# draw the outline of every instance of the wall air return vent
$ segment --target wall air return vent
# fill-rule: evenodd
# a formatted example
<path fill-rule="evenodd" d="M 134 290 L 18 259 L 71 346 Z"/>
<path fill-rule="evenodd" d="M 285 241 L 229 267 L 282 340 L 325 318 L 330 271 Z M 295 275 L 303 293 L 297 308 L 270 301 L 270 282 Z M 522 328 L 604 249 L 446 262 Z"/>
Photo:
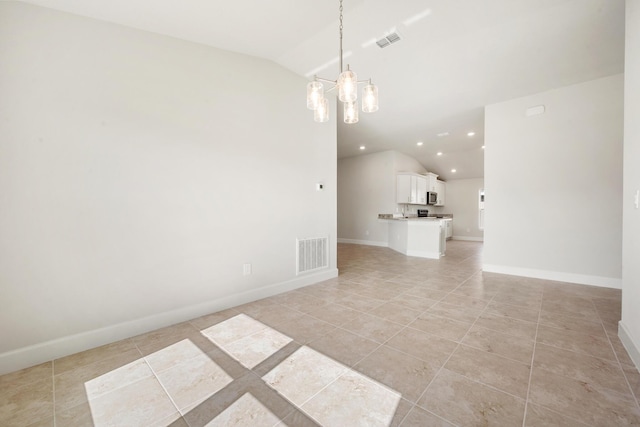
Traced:
<path fill-rule="evenodd" d="M 381 48 L 387 47 L 388 46 L 400 40 L 401 40 L 401 38 L 399 34 L 395 32 L 389 34 L 383 38 L 375 42 Z"/>
<path fill-rule="evenodd" d="M 296 273 L 298 274 L 305 273 L 329 267 L 329 252 L 328 237 L 319 237 L 321 238 L 297 239 L 296 241 L 297 247 L 296 256 L 297 254 Z"/>

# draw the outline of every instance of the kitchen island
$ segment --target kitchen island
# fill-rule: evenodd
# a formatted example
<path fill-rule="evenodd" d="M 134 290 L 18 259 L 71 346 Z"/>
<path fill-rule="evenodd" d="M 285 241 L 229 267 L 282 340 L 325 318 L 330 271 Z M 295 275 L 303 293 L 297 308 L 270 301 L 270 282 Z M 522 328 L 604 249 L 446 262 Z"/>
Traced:
<path fill-rule="evenodd" d="M 410 218 L 385 218 L 388 222 L 388 247 L 405 255 L 425 258 L 438 259 L 445 255 L 446 245 L 446 241 L 445 232 L 442 219 L 431 217 L 414 217 Z"/>

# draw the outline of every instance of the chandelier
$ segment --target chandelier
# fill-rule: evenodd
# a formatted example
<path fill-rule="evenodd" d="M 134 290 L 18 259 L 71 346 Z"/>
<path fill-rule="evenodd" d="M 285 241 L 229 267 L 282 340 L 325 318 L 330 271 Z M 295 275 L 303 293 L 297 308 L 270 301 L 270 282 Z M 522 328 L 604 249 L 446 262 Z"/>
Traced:
<path fill-rule="evenodd" d="M 363 87 L 362 96 L 362 112 L 374 112 L 378 110 L 378 88 L 371 83 L 371 79 L 358 82 L 356 73 L 350 69 L 348 64 L 346 70 L 343 70 L 343 48 L 342 44 L 343 36 L 343 11 L 342 0 L 340 0 L 339 13 L 339 61 L 340 73 L 337 80 L 327 80 L 314 75 L 314 80 L 307 84 L 307 108 L 314 110 L 314 120 L 317 122 L 327 122 L 329 119 L 328 99 L 324 97 L 324 87 L 322 81 L 334 85 L 326 91 L 328 92 L 337 89 L 339 99 L 344 105 L 344 122 L 350 124 L 358 122 L 358 109 L 357 94 L 358 84 L 367 84 Z"/>

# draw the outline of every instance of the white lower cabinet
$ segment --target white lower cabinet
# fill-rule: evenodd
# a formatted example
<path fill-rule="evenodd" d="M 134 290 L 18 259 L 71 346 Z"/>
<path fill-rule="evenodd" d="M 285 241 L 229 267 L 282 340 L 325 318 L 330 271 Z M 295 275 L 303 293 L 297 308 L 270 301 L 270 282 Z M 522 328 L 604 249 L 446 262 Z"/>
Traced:
<path fill-rule="evenodd" d="M 453 220 L 450 218 L 442 220 L 443 226 L 445 230 L 445 235 L 446 239 L 451 239 L 453 235 L 453 229 L 452 224 Z"/>

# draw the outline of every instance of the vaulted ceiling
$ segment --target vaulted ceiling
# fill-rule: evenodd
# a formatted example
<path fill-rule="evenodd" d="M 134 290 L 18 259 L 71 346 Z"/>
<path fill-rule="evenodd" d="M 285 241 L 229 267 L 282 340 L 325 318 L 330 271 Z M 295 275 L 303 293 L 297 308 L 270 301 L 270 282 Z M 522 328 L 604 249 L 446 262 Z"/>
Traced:
<path fill-rule="evenodd" d="M 380 89 L 380 111 L 370 114 L 360 113 L 360 122 L 350 126 L 338 121 L 338 156 L 345 157 L 392 149 L 414 156 L 429 170 L 447 179 L 483 177 L 484 105 L 622 72 L 624 61 L 624 0 L 344 0 L 344 58 L 361 80 L 371 78 Z M 268 59 L 310 79 L 314 74 L 334 80 L 338 73 L 338 1 L 298 0 L 108 0 L 29 0 L 30 3 Z M 384 48 L 378 47 L 375 41 L 395 31 L 402 39 Z M 300 86 L 301 103 L 305 103 L 305 87 Z"/>

